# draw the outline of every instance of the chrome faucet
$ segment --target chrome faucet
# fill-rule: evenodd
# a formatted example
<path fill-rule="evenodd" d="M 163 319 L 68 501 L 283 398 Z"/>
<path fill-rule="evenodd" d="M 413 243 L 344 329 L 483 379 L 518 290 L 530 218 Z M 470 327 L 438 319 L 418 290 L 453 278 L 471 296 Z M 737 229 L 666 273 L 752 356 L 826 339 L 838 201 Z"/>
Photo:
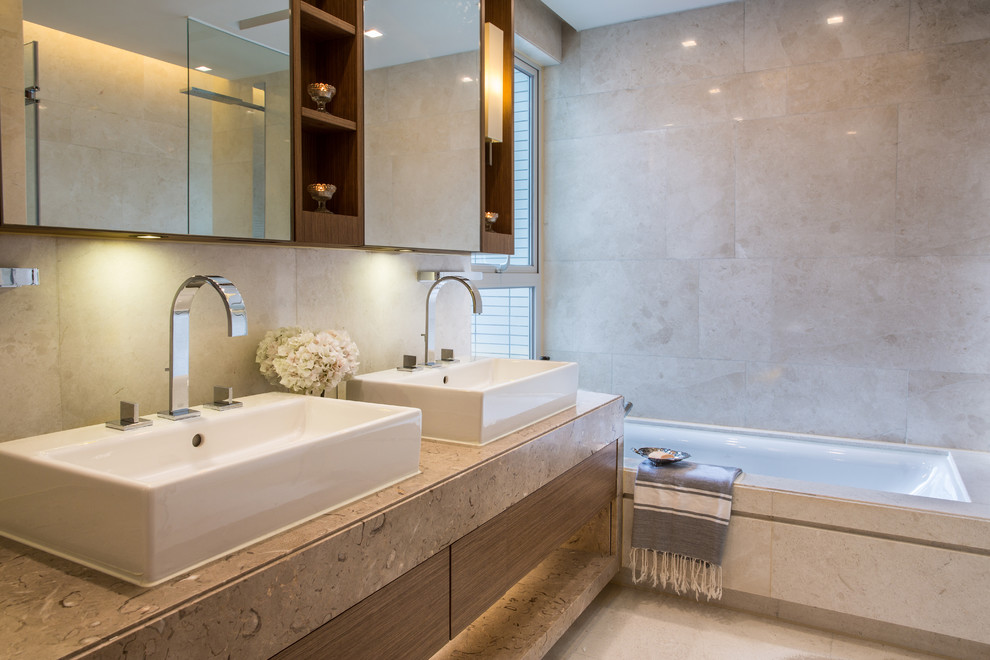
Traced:
<path fill-rule="evenodd" d="M 464 285 L 469 291 L 472 297 L 473 313 L 478 314 L 482 313 L 482 301 L 480 292 L 474 284 L 467 278 L 451 275 L 438 278 L 430 287 L 426 302 L 426 324 L 424 336 L 425 343 L 424 364 L 433 364 L 430 358 L 431 353 L 434 352 L 433 334 L 435 311 L 434 311 L 436 299 L 441 286 L 448 281 L 457 281 Z"/>
<path fill-rule="evenodd" d="M 176 420 L 199 416 L 201 412 L 189 409 L 189 350 L 190 346 L 189 313 L 193 297 L 203 285 L 209 284 L 220 294 L 226 309 L 228 324 L 228 337 L 245 336 L 247 332 L 247 317 L 242 297 L 235 285 L 224 277 L 212 275 L 208 276 L 197 275 L 188 279 L 179 287 L 172 304 L 170 319 L 169 396 L 169 410 L 158 413 L 160 417 Z"/>

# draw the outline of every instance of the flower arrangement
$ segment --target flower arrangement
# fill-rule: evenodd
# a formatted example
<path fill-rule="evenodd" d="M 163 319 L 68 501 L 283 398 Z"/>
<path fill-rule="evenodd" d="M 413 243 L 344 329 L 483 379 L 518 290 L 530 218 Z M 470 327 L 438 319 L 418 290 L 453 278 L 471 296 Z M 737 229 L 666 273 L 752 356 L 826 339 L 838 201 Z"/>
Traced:
<path fill-rule="evenodd" d="M 325 390 L 334 388 L 342 381 L 356 374 L 358 366 L 359 350 L 346 331 L 338 330 L 321 331 L 317 333 L 297 327 L 282 327 L 267 333 L 259 345 L 256 356 L 261 372 L 271 384 L 279 384 L 294 392 L 315 395 L 322 394 Z"/>

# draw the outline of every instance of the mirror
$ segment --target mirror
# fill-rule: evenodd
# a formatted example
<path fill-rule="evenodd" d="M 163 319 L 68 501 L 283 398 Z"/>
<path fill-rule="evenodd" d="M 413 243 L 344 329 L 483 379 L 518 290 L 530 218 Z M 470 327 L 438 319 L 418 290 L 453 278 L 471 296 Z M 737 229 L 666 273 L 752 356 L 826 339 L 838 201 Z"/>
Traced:
<path fill-rule="evenodd" d="M 288 0 L 88 0 L 84 3 L 59 0 L 23 0 L 26 87 L 37 85 L 36 102 L 25 104 L 27 147 L 27 224 L 88 229 L 286 240 L 291 238 L 290 174 L 291 156 Z"/>
<path fill-rule="evenodd" d="M 480 110 L 480 16 L 478 0 L 365 0 L 365 30 L 376 29 L 382 36 L 365 38 L 365 241 L 370 245 L 474 251 L 480 250 L 481 177 Z"/>
<path fill-rule="evenodd" d="M 288 84 L 265 78 L 259 86 L 244 73 L 200 72 L 187 69 L 187 36 L 195 59 L 208 34 L 241 37 L 242 43 L 285 54 L 289 46 L 288 0 L 24 0 L 24 19 L 39 27 L 25 28 L 25 42 L 38 41 L 38 92 L 37 123 L 25 132 L 38 138 L 37 162 L 28 166 L 28 188 L 36 190 L 42 226 L 259 238 L 259 187 L 264 184 L 264 239 L 289 239 L 291 149 Z M 365 38 L 366 189 L 366 244 L 371 245 L 464 251 L 479 250 L 480 178 L 479 2 L 472 0 L 366 0 L 365 28 L 378 27 L 383 38 Z M 77 39 L 107 46 L 56 54 Z M 204 34 L 187 33 L 186 15 L 196 18 Z M 71 141 L 59 157 L 50 155 L 59 139 Z M 70 62 L 85 64 L 91 71 L 84 76 L 68 68 Z M 249 189 L 231 184 L 235 174 L 251 182 Z M 212 99 L 182 91 L 197 88 L 216 95 Z M 221 142 L 220 136 L 240 135 L 236 143 Z M 260 169 L 257 154 L 263 146 L 266 166 Z M 94 121 L 102 113 L 116 123 Z M 96 146 L 96 138 L 109 140 L 109 146 Z M 34 61 L 26 50 L 26 65 Z"/>

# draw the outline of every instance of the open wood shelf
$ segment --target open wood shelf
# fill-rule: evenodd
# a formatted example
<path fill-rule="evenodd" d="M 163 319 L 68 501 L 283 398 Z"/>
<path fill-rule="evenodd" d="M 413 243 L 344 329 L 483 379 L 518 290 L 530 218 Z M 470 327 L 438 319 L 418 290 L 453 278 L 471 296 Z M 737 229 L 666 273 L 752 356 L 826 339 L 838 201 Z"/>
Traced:
<path fill-rule="evenodd" d="M 302 123 L 304 128 L 319 131 L 357 131 L 357 123 L 352 120 L 342 118 L 335 115 L 318 111 L 314 109 L 304 107 L 301 109 L 302 115 Z"/>
<path fill-rule="evenodd" d="M 363 0 L 290 0 L 293 19 L 291 49 L 293 68 L 293 141 L 294 240 L 299 243 L 330 246 L 360 246 L 364 243 L 363 180 L 364 143 L 363 126 Z M 326 206 L 333 214 L 315 213 L 316 204 L 305 190 L 312 183 L 333 184 L 338 189 Z M 334 86 L 337 91 L 324 112 L 317 112 L 306 88 L 313 82 L 324 82 Z"/>

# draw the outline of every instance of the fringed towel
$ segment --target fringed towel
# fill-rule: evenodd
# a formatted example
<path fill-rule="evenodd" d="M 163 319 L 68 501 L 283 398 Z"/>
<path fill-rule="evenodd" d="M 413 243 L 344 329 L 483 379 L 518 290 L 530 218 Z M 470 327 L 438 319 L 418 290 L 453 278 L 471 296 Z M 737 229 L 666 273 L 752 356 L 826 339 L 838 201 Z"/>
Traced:
<path fill-rule="evenodd" d="M 658 467 L 645 460 L 639 466 L 634 488 L 633 532 L 630 558 L 634 583 L 650 581 L 652 586 L 671 587 L 678 595 L 690 590 L 718 600 L 722 593 L 721 559 L 730 516 L 733 483 L 742 471 L 736 468 L 684 462 Z"/>

